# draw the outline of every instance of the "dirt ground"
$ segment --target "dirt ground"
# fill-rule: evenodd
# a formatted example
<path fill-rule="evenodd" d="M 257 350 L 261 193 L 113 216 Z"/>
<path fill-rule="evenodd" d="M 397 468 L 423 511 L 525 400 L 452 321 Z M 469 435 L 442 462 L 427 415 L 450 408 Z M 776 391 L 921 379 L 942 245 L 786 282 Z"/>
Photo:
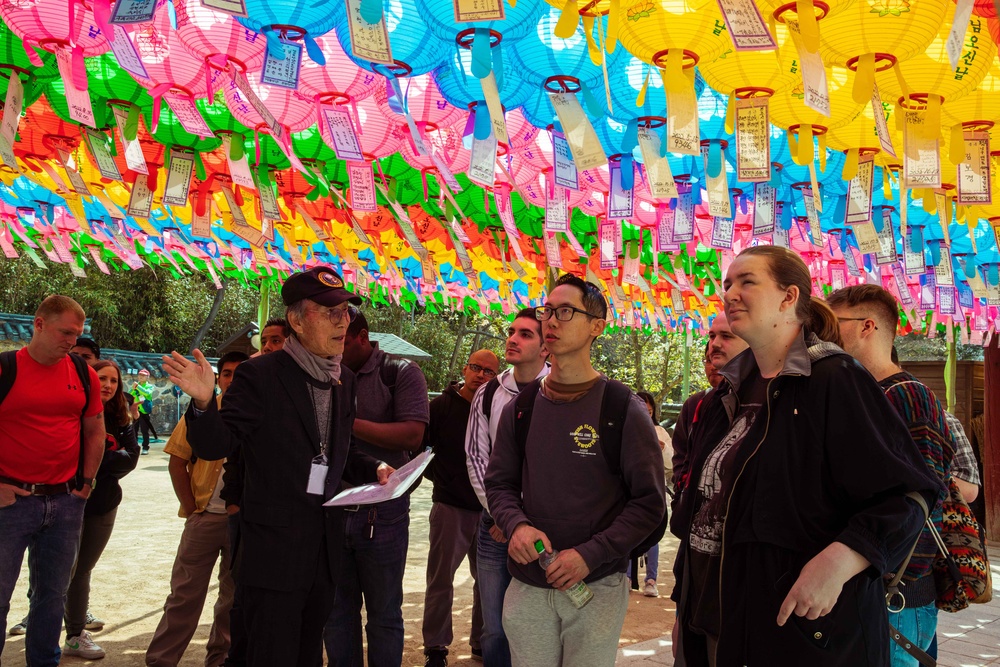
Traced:
<path fill-rule="evenodd" d="M 169 591 L 170 572 L 182 527 L 167 470 L 167 461 L 162 442 L 153 444 L 151 454 L 141 458 L 137 469 L 123 480 L 124 500 L 118 512 L 114 535 L 93 573 L 90 610 L 106 622 L 104 630 L 93 635 L 107 653 L 106 659 L 94 661 L 65 656 L 60 665 L 105 665 L 111 667 L 143 667 L 143 655 L 161 614 L 163 603 Z M 424 483 L 414 492 L 411 510 L 410 543 L 404 589 L 405 644 L 403 666 L 423 666 L 421 627 L 428 535 L 431 484 Z M 630 645 L 668 634 L 674 619 L 674 606 L 667 596 L 672 583 L 670 568 L 677 543 L 668 536 L 660 546 L 659 598 L 646 598 L 633 590 L 619 646 Z M 465 562 L 456 576 L 453 616 L 455 640 L 449 657 L 450 665 L 481 665 L 471 658 L 468 642 L 472 603 L 472 578 Z M 199 628 L 179 667 L 204 666 L 204 649 L 211 623 L 211 608 L 218 587 L 213 582 Z M 7 628 L 19 621 L 27 611 L 27 567 L 25 563 L 11 602 Z M 2 663 L 12 666 L 25 665 L 23 636 L 7 636 Z"/>

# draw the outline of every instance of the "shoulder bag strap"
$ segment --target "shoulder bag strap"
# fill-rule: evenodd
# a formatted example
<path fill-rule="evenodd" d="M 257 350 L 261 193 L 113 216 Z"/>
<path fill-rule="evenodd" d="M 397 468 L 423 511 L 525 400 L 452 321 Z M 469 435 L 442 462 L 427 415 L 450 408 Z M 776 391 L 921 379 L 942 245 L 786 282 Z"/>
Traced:
<path fill-rule="evenodd" d="M 899 584 L 917 546 L 916 542 L 919 538 L 919 532 L 913 546 L 887 587 L 886 604 L 890 613 L 897 613 L 905 609 L 905 598 L 899 590 Z M 936 667 L 936 661 L 890 624 L 889 630 L 891 639 L 924 667 Z M 909 492 L 905 494 L 920 506 L 924 513 L 925 521 L 929 521 L 929 509 L 923 497 L 918 492 Z M 898 609 L 894 609 L 891 605 L 893 600 L 897 595 L 902 603 Z"/>

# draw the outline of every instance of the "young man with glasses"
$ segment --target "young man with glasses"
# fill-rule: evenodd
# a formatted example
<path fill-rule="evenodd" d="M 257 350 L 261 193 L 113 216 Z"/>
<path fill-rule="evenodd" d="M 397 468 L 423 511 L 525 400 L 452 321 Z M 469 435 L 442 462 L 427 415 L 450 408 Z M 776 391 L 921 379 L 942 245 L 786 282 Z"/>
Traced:
<path fill-rule="evenodd" d="M 536 310 L 551 363 L 551 374 L 525 388 L 516 400 L 504 408 L 486 477 L 486 493 L 492 515 L 509 540 L 510 567 L 513 579 L 505 595 L 503 618 L 514 665 L 545 665 L 573 667 L 608 667 L 615 663 L 619 638 L 628 605 L 629 585 L 625 575 L 629 551 L 657 529 L 665 510 L 663 463 L 657 438 L 644 403 L 634 395 L 628 396 L 625 416 L 602 414 L 605 394 L 618 394 L 621 388 L 596 371 L 591 364 L 591 345 L 606 327 L 607 303 L 597 286 L 567 274 L 558 281 L 544 305 Z M 603 421 L 622 419 L 618 471 L 611 470 L 602 442 Z M 571 597 L 562 593 L 584 580 L 594 596 L 580 609 Z M 541 569 L 535 542 L 540 542 L 546 553 L 559 552 L 545 570 Z M 533 395 L 526 432 L 523 402 L 530 391 Z"/>
<path fill-rule="evenodd" d="M 344 538 L 339 555 L 341 564 L 335 604 L 324 631 L 330 667 L 360 667 L 365 663 L 362 642 L 362 603 L 367 614 L 366 630 L 368 643 L 367 656 L 369 667 L 398 667 L 402 661 L 404 631 L 402 609 L 404 572 L 409 538 L 409 495 L 378 504 L 345 508 Z M 369 337 L 369 325 L 363 313 L 354 311 L 353 320 L 347 330 L 344 342 L 343 362 L 357 377 L 357 415 L 353 428 L 353 440 L 360 450 L 397 468 L 408 462 L 413 454 L 421 449 L 429 414 L 426 379 L 417 364 L 385 353 Z"/>
<path fill-rule="evenodd" d="M 433 483 L 432 506 L 429 518 L 429 545 L 422 631 L 427 667 L 446 667 L 448 648 L 453 639 L 452 623 L 453 583 L 455 574 L 463 559 L 468 556 L 474 583 L 472 626 L 469 641 L 473 656 L 481 657 L 482 612 L 478 582 L 476 536 L 479 528 L 481 507 L 466 473 L 465 439 L 472 401 L 478 389 L 497 376 L 499 361 L 491 350 L 482 349 L 472 354 L 463 369 L 464 383 L 451 383 L 442 394 L 430 403 L 430 420 L 425 441 L 436 453 L 425 474 Z"/>
<path fill-rule="evenodd" d="M 387 482 L 393 468 L 357 450 L 350 439 L 356 407 L 355 374 L 341 370 L 341 357 L 350 316 L 347 303 L 361 300 L 345 288 L 342 277 L 328 266 L 319 266 L 289 276 L 281 290 L 292 332 L 282 350 L 240 363 L 220 408 L 214 400 L 214 372 L 202 353 L 195 349 L 193 362 L 175 352 L 164 360 L 164 368 L 173 382 L 192 398 L 186 417 L 188 440 L 199 459 L 218 460 L 240 449 L 244 466 L 241 539 L 235 565 L 242 588 L 247 639 L 247 666 L 322 665 L 322 627 L 333 606 L 340 553 L 344 536 L 342 510 L 323 506 L 347 483 Z"/>

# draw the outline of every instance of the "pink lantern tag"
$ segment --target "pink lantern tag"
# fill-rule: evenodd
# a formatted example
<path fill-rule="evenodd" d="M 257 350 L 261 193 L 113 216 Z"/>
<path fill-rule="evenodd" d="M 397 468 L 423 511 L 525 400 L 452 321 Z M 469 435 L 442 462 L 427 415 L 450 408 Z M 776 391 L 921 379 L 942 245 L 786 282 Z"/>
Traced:
<path fill-rule="evenodd" d="M 194 102 L 193 98 L 174 92 L 167 92 L 163 94 L 163 99 L 167 101 L 168 105 L 173 112 L 184 129 L 191 134 L 204 138 L 214 136 L 212 130 L 203 119 Z"/>
<path fill-rule="evenodd" d="M 64 85 L 64 89 L 70 117 L 73 120 L 91 127 L 97 128 L 89 93 L 86 89 L 81 90 L 76 87 L 74 73 L 74 62 L 71 51 L 66 48 L 57 48 L 56 54 L 59 73 Z"/>
<path fill-rule="evenodd" d="M 502 222 L 504 228 L 510 237 L 515 238 L 519 238 L 520 234 L 513 216 L 511 205 L 509 190 L 505 187 L 498 187 L 494 191 L 494 197 L 498 214 Z"/>
<path fill-rule="evenodd" d="M 377 207 L 374 177 L 371 165 L 367 163 L 347 162 L 350 186 L 351 208 L 358 211 L 375 212 Z"/>
<path fill-rule="evenodd" d="M 293 90 L 298 90 L 298 85 L 301 67 L 303 44 L 284 40 L 279 40 L 285 57 L 281 59 L 275 58 L 267 48 L 265 60 L 261 75 L 261 83 Z"/>
<path fill-rule="evenodd" d="M 600 255 L 600 269 L 613 269 L 618 267 L 617 256 L 615 252 L 615 232 L 616 222 L 607 221 L 600 224 L 599 231 Z"/>
<path fill-rule="evenodd" d="M 283 133 L 281 124 L 275 118 L 268 108 L 256 94 L 250 85 L 246 77 L 245 73 L 234 67 L 231 71 L 232 80 L 244 97 L 258 113 L 270 129 L 275 138 L 281 137 Z"/>
<path fill-rule="evenodd" d="M 10 231 L 4 226 L 0 226 L 0 247 L 3 251 L 6 258 L 9 259 L 15 259 L 19 257 L 12 243 L 12 237 Z"/>
<path fill-rule="evenodd" d="M 88 247 L 88 251 L 91 257 L 102 273 L 110 275 L 110 272 L 108 267 L 101 257 L 101 248 L 92 245 Z"/>
<path fill-rule="evenodd" d="M 363 152 L 349 110 L 341 107 L 322 106 L 321 112 L 327 127 L 334 151 L 339 159 L 347 161 L 364 161 Z"/>
<path fill-rule="evenodd" d="M 566 238 L 570 245 L 581 259 L 585 259 L 588 255 L 571 230 L 565 233 Z"/>
<path fill-rule="evenodd" d="M 223 134 L 221 138 L 222 142 L 222 148 L 225 154 L 229 168 L 229 172 L 234 184 L 247 189 L 253 190 L 257 189 L 256 183 L 250 170 L 245 153 L 239 160 L 233 160 L 231 153 L 231 148 L 233 137 L 231 134 Z"/>
<path fill-rule="evenodd" d="M 127 32 L 119 25 L 112 26 L 113 33 L 113 37 L 109 42 L 120 67 L 138 78 L 148 79 L 149 76 L 138 53 Z"/>

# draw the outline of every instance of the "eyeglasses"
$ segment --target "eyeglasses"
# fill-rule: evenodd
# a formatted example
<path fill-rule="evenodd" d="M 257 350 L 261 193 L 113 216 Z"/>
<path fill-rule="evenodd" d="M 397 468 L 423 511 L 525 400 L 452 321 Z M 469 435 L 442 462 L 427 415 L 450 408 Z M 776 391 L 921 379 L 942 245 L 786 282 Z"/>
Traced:
<path fill-rule="evenodd" d="M 566 305 L 568 306 L 560 306 L 555 308 L 547 306 L 541 306 L 534 309 L 536 319 L 540 321 L 550 320 L 554 313 L 557 320 L 562 321 L 568 321 L 572 319 L 576 313 L 580 313 L 590 318 L 597 317 L 585 310 Z"/>
<path fill-rule="evenodd" d="M 329 319 L 331 323 L 335 325 L 339 324 L 346 318 L 348 324 L 355 319 L 359 313 L 357 309 L 349 307 L 345 309 L 334 308 L 324 309 L 313 309 L 314 312 L 320 315 L 326 315 Z"/>
<path fill-rule="evenodd" d="M 485 377 L 489 378 L 491 379 L 497 375 L 497 372 L 491 369 L 483 367 L 477 364 L 472 363 L 468 363 L 466 367 L 475 373 L 483 373 Z"/>
<path fill-rule="evenodd" d="M 857 318 L 837 317 L 838 321 L 866 321 L 872 318 Z M 875 324 L 875 330 L 878 331 L 878 326 Z"/>

